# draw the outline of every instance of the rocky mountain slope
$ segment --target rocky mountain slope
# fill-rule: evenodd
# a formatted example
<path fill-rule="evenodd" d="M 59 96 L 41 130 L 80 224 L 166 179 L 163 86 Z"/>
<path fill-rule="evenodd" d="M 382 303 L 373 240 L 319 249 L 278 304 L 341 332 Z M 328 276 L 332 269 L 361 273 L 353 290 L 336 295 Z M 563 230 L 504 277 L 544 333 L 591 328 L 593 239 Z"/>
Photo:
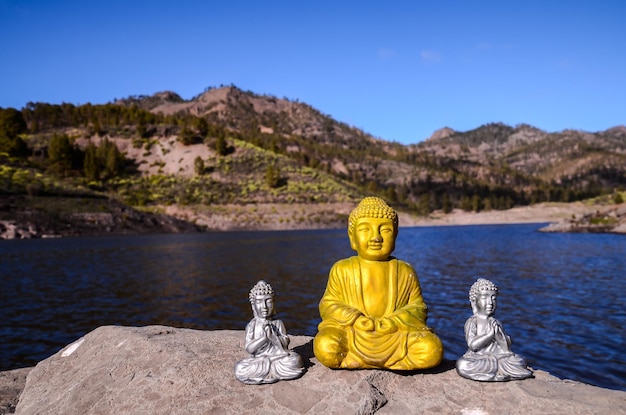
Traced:
<path fill-rule="evenodd" d="M 288 156 L 301 162 L 375 191 L 386 191 L 388 197 L 401 203 L 427 210 L 442 208 L 447 203 L 460 208 L 464 200 L 468 206 L 472 198 L 479 197 L 479 208 L 503 208 L 542 201 L 570 201 L 609 192 L 626 184 L 626 127 L 620 126 L 596 133 L 568 130 L 562 132 L 548 133 L 528 125 L 508 126 L 501 124 L 489 124 L 467 132 L 456 132 L 448 128 L 437 131 L 428 141 L 415 145 L 405 146 L 375 138 L 357 129 L 336 121 L 306 104 L 240 90 L 233 86 L 211 89 L 187 102 L 172 93 L 163 93 L 143 99 L 144 106 L 152 112 L 166 115 L 185 114 L 203 117 L 231 131 L 239 132 L 245 140 Z M 128 105 L 128 100 L 119 103 Z"/>
<path fill-rule="evenodd" d="M 440 138 L 433 138 L 415 147 L 419 150 L 441 157 L 470 160 L 481 164 L 498 163 L 504 164 L 521 173 L 549 182 L 560 184 L 576 184 L 582 188 L 595 184 L 606 187 L 623 185 L 626 157 L 626 127 L 622 126 L 615 127 L 602 132 L 592 133 L 582 131 L 570 130 L 554 133 L 547 133 L 528 125 L 521 125 L 514 128 L 503 124 L 490 124 L 468 132 L 454 132 L 449 130 Z"/>
<path fill-rule="evenodd" d="M 209 89 L 187 101 L 173 92 L 131 97 L 102 105 L 84 105 L 32 103 L 21 109 L 0 109 L 0 193 L 33 199 L 76 192 L 94 198 L 111 198 L 148 214 L 185 212 L 184 219 L 197 218 L 196 213 L 202 211 L 207 225 L 215 222 L 205 216 L 225 205 L 294 204 L 326 204 L 325 212 L 333 212 L 332 204 L 349 204 L 368 194 L 380 195 L 401 210 L 427 216 L 431 212 L 502 210 L 542 202 L 569 202 L 602 195 L 616 198 L 626 186 L 626 127 L 620 126 L 601 132 L 566 131 L 551 133 L 526 125 L 487 124 L 463 133 L 444 127 L 423 143 L 408 145 L 382 140 L 334 119 L 305 103 L 241 90 L 233 85 Z M 282 222 L 293 224 L 297 221 L 311 227 L 338 222 L 346 213 L 336 214 L 302 221 L 292 212 Z"/>

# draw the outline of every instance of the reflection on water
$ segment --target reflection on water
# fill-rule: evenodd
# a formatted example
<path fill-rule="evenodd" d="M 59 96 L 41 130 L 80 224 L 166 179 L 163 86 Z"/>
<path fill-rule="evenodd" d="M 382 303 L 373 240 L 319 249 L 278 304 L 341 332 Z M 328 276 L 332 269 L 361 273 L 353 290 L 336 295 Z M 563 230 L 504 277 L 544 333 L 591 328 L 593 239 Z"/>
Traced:
<path fill-rule="evenodd" d="M 0 242 L 0 271 L 5 297 L 0 324 L 0 370 L 32 365 L 100 325 L 144 325 L 157 324 L 202 329 L 243 329 L 252 315 L 246 295 L 257 280 L 266 279 L 277 291 L 277 310 L 291 334 L 314 335 L 319 319 L 317 304 L 323 292 L 330 267 L 337 259 L 352 255 L 345 230 L 317 231 L 209 233 L 205 234 L 77 238 L 51 240 L 7 241 Z M 478 275 L 489 278 L 500 287 L 497 315 L 513 340 L 513 350 L 526 357 L 532 367 L 549 371 L 555 375 L 626 391 L 626 350 L 623 330 L 626 320 L 621 298 L 626 286 L 622 271 L 626 268 L 626 237 L 614 235 L 546 234 L 536 232 L 537 225 L 401 228 L 395 255 L 416 267 L 430 312 L 428 322 L 443 340 L 447 359 L 455 359 L 466 351 L 462 326 L 471 313 L 466 293 Z"/>

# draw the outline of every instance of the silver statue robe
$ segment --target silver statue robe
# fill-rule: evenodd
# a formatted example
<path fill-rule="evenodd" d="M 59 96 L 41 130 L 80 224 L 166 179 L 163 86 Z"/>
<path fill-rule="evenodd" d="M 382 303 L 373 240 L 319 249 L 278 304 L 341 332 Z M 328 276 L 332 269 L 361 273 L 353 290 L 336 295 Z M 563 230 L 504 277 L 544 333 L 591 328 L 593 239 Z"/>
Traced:
<path fill-rule="evenodd" d="M 281 320 L 268 320 L 255 318 L 249 322 L 246 328 L 245 349 L 251 356 L 243 359 L 235 365 L 235 375 L 237 379 L 246 384 L 259 384 L 272 383 L 282 380 L 294 379 L 302 375 L 304 368 L 301 357 L 296 353 L 288 350 L 289 338 L 286 332 L 285 327 Z"/>
<path fill-rule="evenodd" d="M 505 334 L 501 324 L 498 320 L 492 317 L 487 317 L 487 325 L 494 325 L 497 329 L 493 340 L 483 347 L 475 350 L 469 349 L 461 358 L 457 360 L 456 367 L 458 374 L 466 378 L 481 381 L 504 381 L 514 379 L 523 379 L 532 376 L 532 372 L 527 369 L 525 358 L 514 353 L 510 350 L 511 338 Z M 467 344 L 470 345 L 475 337 L 483 333 L 478 333 L 478 325 L 476 316 L 472 316 L 466 321 L 464 330 Z"/>

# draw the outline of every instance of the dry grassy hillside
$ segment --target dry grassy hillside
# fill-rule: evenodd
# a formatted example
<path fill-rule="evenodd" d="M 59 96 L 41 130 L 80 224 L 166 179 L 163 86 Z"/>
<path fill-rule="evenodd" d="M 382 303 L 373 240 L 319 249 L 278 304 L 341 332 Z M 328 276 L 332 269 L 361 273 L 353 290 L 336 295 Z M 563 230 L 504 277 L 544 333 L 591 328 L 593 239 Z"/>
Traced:
<path fill-rule="evenodd" d="M 27 198 L 64 197 L 110 198 L 146 213 L 167 211 L 197 220 L 201 214 L 220 212 L 226 206 L 310 204 L 324 205 L 322 216 L 331 218 L 326 223 L 334 223 L 346 213 L 339 207 L 334 218 L 328 205 L 354 202 L 364 195 L 379 195 L 401 210 L 426 217 L 433 212 L 490 212 L 548 202 L 571 202 L 603 195 L 618 202 L 619 192 L 626 187 L 626 127 L 620 126 L 601 132 L 566 131 L 549 133 L 528 125 L 489 124 L 462 133 L 444 127 L 423 143 L 407 146 L 373 137 L 365 132 L 334 119 L 305 103 L 230 87 L 209 88 L 189 101 L 168 90 L 149 96 L 134 96 L 102 105 L 84 105 L 31 103 L 21 110 L 0 108 L 0 193 Z M 311 227 L 323 219 L 303 218 L 289 209 L 281 209 L 290 219 Z M 260 215 L 270 222 L 282 219 L 270 210 Z"/>

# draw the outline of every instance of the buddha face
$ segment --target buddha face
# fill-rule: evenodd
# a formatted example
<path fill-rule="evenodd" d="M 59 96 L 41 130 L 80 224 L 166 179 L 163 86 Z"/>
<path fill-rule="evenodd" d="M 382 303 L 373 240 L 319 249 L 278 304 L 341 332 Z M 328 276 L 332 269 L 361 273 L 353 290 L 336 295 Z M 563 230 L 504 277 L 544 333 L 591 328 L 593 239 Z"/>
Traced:
<path fill-rule="evenodd" d="M 351 246 L 357 252 L 359 257 L 368 260 L 380 261 L 388 259 L 395 248 L 395 241 L 397 234 L 397 229 L 391 219 L 382 218 L 361 218 L 356 223 L 353 230 L 349 235 Z"/>
<path fill-rule="evenodd" d="M 273 296 L 265 295 L 259 295 L 254 298 L 252 302 L 252 306 L 255 317 L 266 319 L 273 315 L 274 309 L 274 301 Z"/>
<path fill-rule="evenodd" d="M 476 311 L 478 314 L 490 316 L 490 315 L 494 314 L 496 307 L 497 292 L 495 291 L 485 290 L 487 291 L 480 291 L 476 299 L 475 303 Z"/>

